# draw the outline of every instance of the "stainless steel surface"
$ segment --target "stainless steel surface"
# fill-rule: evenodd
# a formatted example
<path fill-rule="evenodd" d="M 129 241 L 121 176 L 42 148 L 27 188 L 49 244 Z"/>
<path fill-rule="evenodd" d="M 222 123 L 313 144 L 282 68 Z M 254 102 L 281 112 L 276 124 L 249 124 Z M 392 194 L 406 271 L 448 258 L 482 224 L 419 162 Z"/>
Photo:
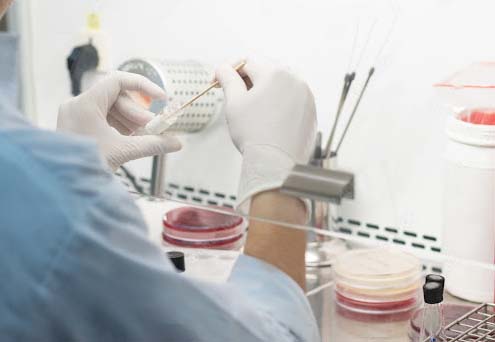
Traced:
<path fill-rule="evenodd" d="M 322 342 L 376 342 L 380 341 L 393 342 L 409 342 L 410 320 L 397 321 L 375 320 L 363 321 L 342 316 L 339 312 L 335 298 L 331 267 L 307 267 L 307 297 L 319 326 Z M 459 335 L 454 338 L 447 338 L 444 342 L 451 342 L 455 341 L 466 342 L 480 341 L 484 342 L 495 341 L 495 304 L 483 304 L 447 326 L 450 336 L 456 336 L 451 334 L 453 332 Z M 471 304 L 445 293 L 444 303 Z"/>
<path fill-rule="evenodd" d="M 334 262 L 336 257 L 341 254 L 347 251 L 346 243 L 342 240 L 338 239 L 332 239 L 328 240 L 320 240 L 313 242 L 308 243 L 307 246 L 305 258 L 307 267 L 326 267 L 331 266 Z"/>
<path fill-rule="evenodd" d="M 122 71 L 138 74 L 144 76 L 159 86 L 163 89 L 168 90 L 168 84 L 166 84 L 165 78 L 163 73 L 158 63 L 147 59 L 135 58 L 124 62 L 118 69 Z M 151 104 L 150 112 L 151 111 L 156 114 L 160 113 L 166 105 L 168 103 L 164 100 L 154 100 Z"/>
<path fill-rule="evenodd" d="M 343 241 L 331 239 L 329 237 L 317 234 L 313 232 L 308 232 L 307 235 L 306 266 L 311 267 L 327 267 L 332 264 L 336 256 L 346 251 L 347 247 Z M 310 225 L 322 229 L 331 230 L 335 229 L 335 222 L 338 216 L 338 206 L 334 203 L 312 200 L 312 208 Z M 314 157 L 311 161 L 311 165 L 321 168 L 328 169 L 336 168 L 336 158 L 321 158 L 321 132 L 317 137 Z"/>
<path fill-rule="evenodd" d="M 332 128 L 328 139 L 325 147 L 323 157 L 327 158 L 331 158 L 331 147 L 335 134 L 339 119 L 350 89 L 352 83 L 355 77 L 355 72 L 351 73 L 346 73 L 342 90 L 337 110 Z"/>
<path fill-rule="evenodd" d="M 159 155 L 153 157 L 150 182 L 150 195 L 154 197 L 160 198 L 164 198 L 166 184 L 165 183 L 165 163 L 166 155 Z"/>
<path fill-rule="evenodd" d="M 480 341 L 484 342 L 495 341 L 495 304 L 481 304 L 473 310 L 462 316 L 445 327 L 444 329 L 447 334 L 444 338 L 444 341 L 449 342 L 457 341 L 464 342 Z M 430 342 L 427 338 L 424 342 Z"/>
<path fill-rule="evenodd" d="M 207 87 L 203 90 L 198 93 L 193 97 L 180 106 L 178 110 L 175 112 L 171 114 L 174 114 L 182 110 L 194 103 L 194 102 L 214 88 L 220 86 L 220 81 L 216 80 L 213 82 Z M 246 64 L 247 63 L 243 61 L 233 68 L 237 71 L 240 71 Z"/>
<path fill-rule="evenodd" d="M 365 322 L 344 317 L 338 312 L 334 295 L 334 286 L 325 287 L 323 285 L 332 283 L 331 267 L 319 268 L 307 268 L 307 278 L 308 300 L 311 306 L 320 330 L 321 340 L 324 342 L 376 342 L 380 341 L 393 342 L 409 342 L 408 334 L 409 321 L 405 320 L 396 322 L 384 321 L 373 321 Z M 312 294 L 311 290 L 317 287 L 324 287 L 322 290 Z"/>
<path fill-rule="evenodd" d="M 355 115 L 363 96 L 368 86 L 369 82 L 371 78 L 374 73 L 375 69 L 373 66 L 369 71 L 367 78 L 362 88 L 358 98 L 354 106 L 349 119 L 342 134 L 335 151 L 335 155 L 338 155 L 338 153 L 346 135 Z"/>
<path fill-rule="evenodd" d="M 331 170 L 309 165 L 296 165 L 292 170 L 282 186 L 281 191 L 285 193 L 304 198 L 339 204 L 343 198 L 353 199 L 354 195 L 354 176 L 350 173 L 341 171 Z"/>
<path fill-rule="evenodd" d="M 164 89 L 168 96 L 168 100 L 152 101 L 150 110 L 155 113 L 160 113 L 167 104 L 167 101 L 184 104 L 184 107 L 176 122 L 169 128 L 169 131 L 178 132 L 197 132 L 202 130 L 214 120 L 218 116 L 223 98 L 223 94 L 220 89 L 214 88 L 210 88 L 205 92 L 205 88 L 211 85 L 211 72 L 210 68 L 203 64 L 195 61 L 187 60 L 176 60 L 145 58 L 135 58 L 124 62 L 119 68 L 119 70 L 143 75 Z M 194 97 L 194 101 L 190 100 Z"/>

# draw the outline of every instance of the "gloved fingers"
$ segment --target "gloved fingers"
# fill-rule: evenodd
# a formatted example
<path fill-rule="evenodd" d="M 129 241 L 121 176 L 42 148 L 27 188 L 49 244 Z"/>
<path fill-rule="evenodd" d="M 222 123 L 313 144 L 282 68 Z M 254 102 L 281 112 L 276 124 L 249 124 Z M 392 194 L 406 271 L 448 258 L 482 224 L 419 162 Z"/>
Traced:
<path fill-rule="evenodd" d="M 165 91 L 147 78 L 141 75 L 131 73 L 121 72 L 117 72 L 117 79 L 120 85 L 120 90 L 128 90 L 141 92 L 153 98 L 160 99 L 166 99 L 167 97 Z"/>
<path fill-rule="evenodd" d="M 231 65 L 225 64 L 217 69 L 215 73 L 217 79 L 221 85 L 227 98 L 231 98 L 237 95 L 242 94 L 247 91 L 246 85 L 242 78 L 236 70 Z"/>
<path fill-rule="evenodd" d="M 139 125 L 129 120 L 123 116 L 118 112 L 112 109 L 112 110 L 108 116 L 114 117 L 114 118 L 132 132 L 134 132 L 140 128 L 144 127 L 141 125 Z"/>
<path fill-rule="evenodd" d="M 121 149 L 126 155 L 126 160 L 133 160 L 151 156 L 179 151 L 182 147 L 182 145 L 178 138 L 169 134 L 164 135 L 155 135 L 133 136 L 125 137 L 124 145 Z"/>
<path fill-rule="evenodd" d="M 238 59 L 231 63 L 229 62 L 231 61 L 224 63 L 226 64 L 230 64 L 234 68 L 241 63 L 246 61 L 245 57 L 241 59 Z M 243 70 L 243 68 L 241 68 L 238 70 L 237 71 L 241 76 L 243 78 L 247 77 Z M 213 82 L 217 81 L 216 72 L 216 70 L 215 70 L 211 78 L 211 82 Z M 217 88 L 221 88 L 221 85 L 219 84 L 215 87 Z"/>
<path fill-rule="evenodd" d="M 246 76 L 252 81 L 254 85 L 267 75 L 279 72 L 293 76 L 291 70 L 287 67 L 282 65 L 282 66 L 271 61 L 267 60 L 262 61 L 258 61 L 253 59 L 248 59 L 243 70 Z"/>
<path fill-rule="evenodd" d="M 127 95 L 124 95 L 119 97 L 113 107 L 115 114 L 120 114 L 124 118 L 137 125 L 141 127 L 145 125 L 154 117 L 154 113 L 150 112 L 134 101 Z"/>
<path fill-rule="evenodd" d="M 265 75 L 269 72 L 270 67 L 267 64 L 261 63 L 257 61 L 250 58 L 250 59 L 246 61 L 246 64 L 243 69 L 243 73 L 255 84 Z"/>
<path fill-rule="evenodd" d="M 89 97 L 92 101 L 96 101 L 106 114 L 118 99 L 122 92 L 128 90 L 141 92 L 153 98 L 166 99 L 166 93 L 158 86 L 143 76 L 131 73 L 118 71 L 112 73 L 104 79 L 92 87 L 87 93 L 82 95 Z"/>
<path fill-rule="evenodd" d="M 107 121 L 109 125 L 117 130 L 120 134 L 125 135 L 129 135 L 134 131 L 127 127 L 117 119 L 115 115 L 108 115 L 107 117 Z"/>

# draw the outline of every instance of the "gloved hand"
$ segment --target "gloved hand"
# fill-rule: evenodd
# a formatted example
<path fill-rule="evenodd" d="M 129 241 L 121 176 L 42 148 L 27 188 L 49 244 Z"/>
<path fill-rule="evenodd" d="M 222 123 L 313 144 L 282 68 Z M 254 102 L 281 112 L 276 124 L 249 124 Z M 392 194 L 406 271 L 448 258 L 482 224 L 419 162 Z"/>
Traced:
<path fill-rule="evenodd" d="M 243 162 L 237 203 L 241 204 L 258 192 L 279 188 L 292 168 L 297 163 L 307 163 L 314 147 L 316 131 L 316 116 L 314 99 L 312 93 L 306 83 L 292 75 L 288 70 L 255 63 L 248 61 L 240 74 L 249 78 L 253 86 L 248 90 L 242 77 L 229 65 L 222 66 L 216 72 L 216 78 L 224 89 L 225 97 L 224 109 L 232 139 L 236 147 L 243 155 Z"/>
<path fill-rule="evenodd" d="M 127 91 L 137 91 L 153 98 L 165 98 L 166 96 L 162 89 L 144 77 L 136 74 L 121 72 L 115 72 L 104 79 L 82 94 L 68 101 L 60 107 L 57 124 L 57 130 L 73 132 L 95 138 L 110 168 L 114 171 L 123 164 L 128 161 L 141 158 L 180 150 L 181 146 L 180 141 L 170 134 L 162 135 L 130 136 L 134 131 L 143 126 L 153 118 L 154 114 L 143 108 L 131 99 Z"/>

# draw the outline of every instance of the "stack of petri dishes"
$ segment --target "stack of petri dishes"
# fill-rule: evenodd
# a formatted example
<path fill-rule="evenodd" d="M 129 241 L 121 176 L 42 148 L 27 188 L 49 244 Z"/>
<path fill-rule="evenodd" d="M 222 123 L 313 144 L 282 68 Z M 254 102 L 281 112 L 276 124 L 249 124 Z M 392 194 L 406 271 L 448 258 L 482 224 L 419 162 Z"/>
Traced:
<path fill-rule="evenodd" d="M 165 244 L 188 248 L 203 248 L 212 249 L 235 250 L 240 249 L 243 245 L 246 226 L 244 219 L 238 216 L 192 207 L 181 207 L 170 211 L 165 214 L 163 218 L 163 226 L 162 239 Z M 235 213 L 227 208 L 217 208 L 212 208 L 225 212 L 227 211 Z"/>
<path fill-rule="evenodd" d="M 335 284 L 335 294 L 338 313 L 347 318 L 368 322 L 377 322 L 400 321 L 410 319 L 415 310 L 420 303 L 421 274 L 422 267 L 418 258 L 400 251 L 384 248 L 350 251 L 338 257 L 333 269 Z"/>

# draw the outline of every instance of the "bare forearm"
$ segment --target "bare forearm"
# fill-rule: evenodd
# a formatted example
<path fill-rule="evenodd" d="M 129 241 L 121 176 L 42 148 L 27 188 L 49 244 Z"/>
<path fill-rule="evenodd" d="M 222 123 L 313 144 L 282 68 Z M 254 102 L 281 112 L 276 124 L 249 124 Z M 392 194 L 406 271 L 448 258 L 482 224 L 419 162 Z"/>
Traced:
<path fill-rule="evenodd" d="M 250 224 L 249 231 L 244 250 L 246 254 L 260 259 L 271 264 L 287 274 L 298 283 L 301 288 L 305 289 L 305 261 L 306 233 L 298 229 L 293 229 L 282 224 L 278 224 L 263 222 L 255 219 L 251 219 Z M 275 191 L 269 191 L 257 195 L 253 197 L 251 205 L 250 214 L 253 217 L 265 218 L 270 220 L 295 224 L 304 224 L 306 217 L 306 210 L 304 204 L 299 199 L 289 196 L 281 194 Z"/>

